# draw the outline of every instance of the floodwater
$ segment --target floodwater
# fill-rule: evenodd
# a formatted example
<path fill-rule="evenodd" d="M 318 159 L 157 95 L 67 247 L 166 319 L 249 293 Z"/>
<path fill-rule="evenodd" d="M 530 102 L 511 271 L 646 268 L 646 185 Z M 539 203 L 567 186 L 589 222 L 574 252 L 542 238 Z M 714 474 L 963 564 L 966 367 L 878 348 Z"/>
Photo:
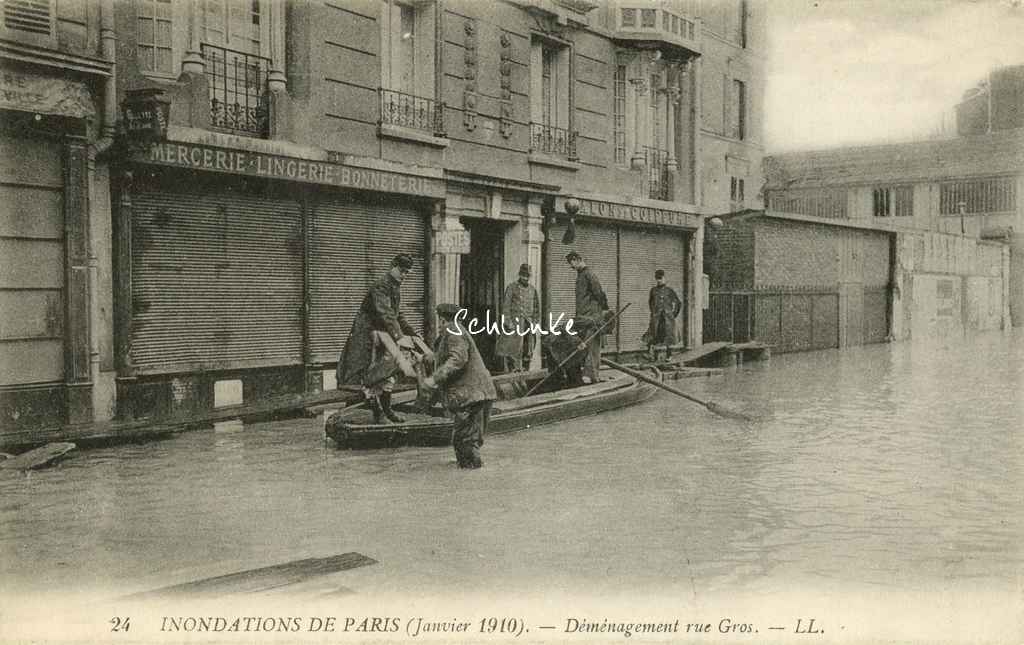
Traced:
<path fill-rule="evenodd" d="M 357 452 L 336 450 L 323 436 L 320 419 L 299 419 L 247 425 L 227 424 L 144 444 L 84 450 L 56 468 L 0 479 L 0 578 L 7 596 L 54 590 L 126 594 L 251 568 L 354 551 L 375 558 L 378 564 L 334 575 L 318 589 L 357 595 L 552 592 L 617 596 L 653 594 L 692 601 L 706 594 L 774 594 L 848 591 L 859 594 L 976 593 L 1020 598 L 1024 568 L 1024 450 L 1024 333 L 991 335 L 927 346 L 906 343 L 777 356 L 718 376 L 674 381 L 676 387 L 767 418 L 760 423 L 740 424 L 665 393 L 637 407 L 486 440 L 481 471 L 459 471 L 449 448 L 410 448 Z"/>

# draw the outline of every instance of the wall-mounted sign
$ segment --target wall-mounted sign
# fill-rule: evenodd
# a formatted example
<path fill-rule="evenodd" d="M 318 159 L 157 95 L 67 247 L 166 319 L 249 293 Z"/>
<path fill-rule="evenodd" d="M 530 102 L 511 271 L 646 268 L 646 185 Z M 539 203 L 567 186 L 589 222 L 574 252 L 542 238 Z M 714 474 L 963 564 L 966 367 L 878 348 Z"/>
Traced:
<path fill-rule="evenodd" d="M 130 140 L 142 143 L 150 143 L 166 139 L 167 128 L 170 110 L 170 102 L 162 97 L 163 91 L 158 89 L 141 90 L 129 91 L 122 105 L 122 118 L 123 132 Z"/>
<path fill-rule="evenodd" d="M 433 247 L 432 252 L 436 253 L 453 254 L 466 254 L 470 253 L 471 236 L 469 231 L 449 230 L 435 231 L 433 242 Z"/>
<path fill-rule="evenodd" d="M 579 207 L 577 216 L 623 221 L 662 226 L 667 226 L 692 229 L 698 228 L 701 218 L 697 214 L 658 208 L 594 200 L 578 197 Z"/>
<path fill-rule="evenodd" d="M 159 143 L 150 147 L 146 153 L 134 156 L 134 161 L 198 170 L 231 173 L 265 178 L 297 181 L 348 188 L 439 198 L 446 196 L 444 182 L 437 178 L 418 176 L 320 161 L 300 159 L 251 151 L 231 150 L 200 145 L 179 143 Z"/>
<path fill-rule="evenodd" d="M 0 109 L 5 109 L 78 118 L 89 118 L 95 116 L 95 108 L 87 86 L 82 82 L 60 78 L 44 77 L 0 68 Z"/>

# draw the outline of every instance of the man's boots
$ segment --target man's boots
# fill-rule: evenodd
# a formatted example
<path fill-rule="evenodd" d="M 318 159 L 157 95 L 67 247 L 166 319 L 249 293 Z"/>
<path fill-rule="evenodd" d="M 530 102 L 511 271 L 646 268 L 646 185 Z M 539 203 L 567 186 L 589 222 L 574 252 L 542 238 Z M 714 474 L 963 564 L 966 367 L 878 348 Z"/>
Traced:
<path fill-rule="evenodd" d="M 368 405 L 373 415 L 373 424 L 380 424 L 384 414 L 379 398 L 376 395 L 367 399 Z"/>
<path fill-rule="evenodd" d="M 385 392 L 380 395 L 380 401 L 383 414 L 388 420 L 394 423 L 402 423 L 406 420 L 394 412 L 391 406 L 391 392 Z"/>

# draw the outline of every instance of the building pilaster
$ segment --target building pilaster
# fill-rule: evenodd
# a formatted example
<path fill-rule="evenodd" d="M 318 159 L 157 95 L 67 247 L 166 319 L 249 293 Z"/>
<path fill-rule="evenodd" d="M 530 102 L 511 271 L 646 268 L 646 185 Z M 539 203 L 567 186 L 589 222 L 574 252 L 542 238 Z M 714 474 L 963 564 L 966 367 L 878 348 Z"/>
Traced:
<path fill-rule="evenodd" d="M 447 213 L 443 203 L 437 203 L 431 219 L 431 241 L 430 274 L 431 295 L 430 310 L 427 317 L 428 325 L 427 335 L 432 337 L 437 327 L 436 314 L 433 307 L 441 303 L 459 303 L 461 255 L 469 252 L 470 234 L 461 223 L 458 217 Z"/>

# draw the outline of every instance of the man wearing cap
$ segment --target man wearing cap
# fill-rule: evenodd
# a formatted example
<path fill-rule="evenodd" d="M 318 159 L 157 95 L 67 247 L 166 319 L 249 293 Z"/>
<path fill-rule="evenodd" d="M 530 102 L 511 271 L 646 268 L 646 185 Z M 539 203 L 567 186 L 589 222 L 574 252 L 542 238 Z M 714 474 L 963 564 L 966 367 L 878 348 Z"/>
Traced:
<path fill-rule="evenodd" d="M 666 349 L 666 361 L 671 357 L 671 346 L 677 342 L 675 322 L 682 308 L 682 303 L 673 289 L 666 284 L 663 270 L 657 269 L 654 274 L 656 283 L 649 293 L 649 309 L 650 313 L 649 326 L 642 338 L 647 347 L 647 355 L 650 360 L 655 360 L 654 346 L 664 345 Z"/>
<path fill-rule="evenodd" d="M 496 344 L 495 353 L 501 360 L 505 371 L 519 371 L 528 366 L 534 349 L 535 337 L 533 333 L 519 334 L 520 330 L 530 329 L 531 324 L 540 320 L 540 302 L 538 292 L 530 283 L 531 267 L 525 263 L 520 266 L 518 280 L 507 286 L 504 292 L 502 307 L 502 329 Z"/>
<path fill-rule="evenodd" d="M 441 304 L 436 307 L 441 330 L 435 344 L 435 368 L 433 374 L 422 381 L 422 385 L 429 390 L 439 389 L 453 420 L 452 443 L 459 468 L 480 468 L 482 464 L 480 452 L 489 417 L 492 402 L 498 398 L 490 375 L 469 332 L 456 319 L 460 308 L 454 304 Z"/>
<path fill-rule="evenodd" d="M 374 416 L 374 423 L 380 423 L 383 417 L 396 424 L 405 420 L 393 412 L 391 405 L 391 394 L 396 382 L 397 363 L 387 370 L 382 363 L 387 360 L 387 351 L 378 345 L 374 332 L 379 331 L 387 332 L 403 349 L 411 349 L 415 346 L 410 336 L 417 335 L 400 311 L 401 298 L 400 287 L 405 277 L 414 267 L 413 259 L 408 254 L 399 254 L 392 261 L 390 270 L 370 287 L 361 304 L 337 367 L 337 384 L 362 385 L 365 398 Z"/>
<path fill-rule="evenodd" d="M 566 256 L 566 261 L 577 273 L 575 285 L 575 302 L 576 310 L 573 321 L 582 343 L 604 324 L 607 319 L 608 306 L 607 297 L 599 280 L 579 253 L 571 250 Z M 583 383 L 595 383 L 599 380 L 598 376 L 600 368 L 601 352 L 605 331 L 596 334 L 589 343 L 587 357 L 584 366 Z"/>

